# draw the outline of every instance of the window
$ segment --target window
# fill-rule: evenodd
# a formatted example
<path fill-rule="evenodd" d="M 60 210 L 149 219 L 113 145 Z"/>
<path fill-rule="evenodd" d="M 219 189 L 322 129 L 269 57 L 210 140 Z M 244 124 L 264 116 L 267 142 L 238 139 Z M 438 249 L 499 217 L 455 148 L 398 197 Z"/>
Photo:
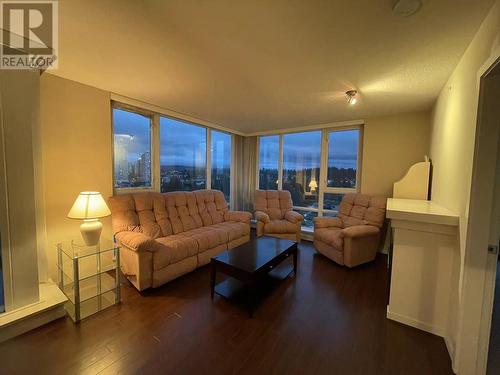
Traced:
<path fill-rule="evenodd" d="M 283 176 L 282 189 L 290 191 L 292 197 L 293 205 L 299 207 L 310 207 L 318 208 L 319 184 L 321 157 L 321 131 L 287 134 L 283 136 Z"/>
<path fill-rule="evenodd" d="M 189 191 L 206 188 L 206 162 L 207 152 L 206 147 L 207 129 L 205 128 L 165 117 L 160 117 L 160 192 L 179 191 Z"/>
<path fill-rule="evenodd" d="M 259 138 L 259 189 L 267 190 L 276 189 L 278 188 L 278 177 L 279 149 L 280 135 L 274 135 L 272 136 L 264 136 Z"/>
<path fill-rule="evenodd" d="M 359 191 L 359 172 L 360 158 L 358 153 L 361 136 L 361 128 L 356 127 L 351 129 L 335 130 L 328 129 L 279 135 L 263 136 L 259 138 L 259 162 L 258 185 L 260 189 L 281 189 L 290 191 L 292 198 L 294 210 L 304 215 L 303 227 L 312 229 L 314 217 L 329 216 L 336 216 L 342 199 L 345 193 Z"/>
<path fill-rule="evenodd" d="M 329 133 L 328 146 L 328 162 L 327 183 L 327 187 L 342 188 L 356 188 L 357 160 L 359 131 L 357 129 L 353 130 L 341 131 L 333 131 Z"/>
<path fill-rule="evenodd" d="M 113 108 L 114 153 L 114 188 L 152 188 L 151 147 L 151 118 L 141 114 L 118 108 Z"/>
<path fill-rule="evenodd" d="M 213 130 L 207 127 L 171 118 L 167 116 L 112 101 L 114 149 L 114 190 L 151 190 L 163 192 L 176 191 L 191 191 L 201 189 L 214 189 L 222 191 L 229 204 L 232 184 L 231 166 L 232 162 L 232 135 L 226 132 Z"/>
<path fill-rule="evenodd" d="M 227 202 L 230 202 L 231 174 L 231 144 L 232 138 L 230 134 L 217 131 L 211 131 L 211 188 L 213 189 L 222 191 Z"/>

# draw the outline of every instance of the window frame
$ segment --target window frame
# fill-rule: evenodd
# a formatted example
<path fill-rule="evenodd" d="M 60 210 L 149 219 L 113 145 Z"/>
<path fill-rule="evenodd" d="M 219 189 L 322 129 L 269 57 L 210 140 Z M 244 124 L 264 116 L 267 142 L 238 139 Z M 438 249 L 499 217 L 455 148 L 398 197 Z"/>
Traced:
<path fill-rule="evenodd" d="M 214 128 L 201 124 L 172 116 L 166 114 L 144 109 L 136 106 L 127 104 L 120 101 L 111 100 L 111 123 L 112 165 L 112 184 L 114 194 L 121 194 L 143 192 L 161 192 L 160 179 L 161 172 L 160 153 L 161 144 L 160 139 L 160 119 L 163 117 L 184 123 L 188 125 L 197 126 L 206 130 L 206 169 L 205 173 L 206 183 L 206 189 L 211 191 L 211 145 L 212 131 L 223 133 L 230 135 L 231 143 L 230 178 L 230 201 L 228 203 L 232 209 L 234 207 L 235 185 L 235 174 L 233 169 L 236 161 L 234 134 L 223 129 Z M 151 187 L 129 187 L 121 188 L 115 187 L 115 175 L 114 170 L 115 166 L 114 159 L 114 117 L 113 110 L 118 109 L 134 113 L 150 118 L 151 150 Z"/>
<path fill-rule="evenodd" d="M 155 191 L 156 180 L 157 176 L 154 166 L 155 153 L 154 140 L 155 128 L 154 113 L 144 110 L 122 103 L 112 102 L 111 109 L 111 125 L 112 133 L 111 131 L 112 147 L 112 179 L 113 191 L 119 194 L 135 192 L 148 192 Z M 151 165 L 150 167 L 151 171 L 151 186 L 147 187 L 115 187 L 115 142 L 114 111 L 115 109 L 134 113 L 150 119 L 150 143 Z"/>
<path fill-rule="evenodd" d="M 210 186 L 210 190 L 212 190 L 211 186 L 212 184 L 212 157 L 211 153 L 212 147 L 212 132 L 224 133 L 230 136 L 230 176 L 229 199 L 228 205 L 229 204 L 232 209 L 233 205 L 235 192 L 234 189 L 235 185 L 234 176 L 234 172 L 232 169 L 234 162 L 236 159 L 234 143 L 234 134 L 226 131 L 211 128 L 207 128 L 207 174 L 211 177 L 207 178 L 207 186 Z M 208 164 L 210 167 L 210 173 L 208 170 Z M 208 161 L 209 157 L 211 161 Z"/>
<path fill-rule="evenodd" d="M 325 213 L 338 214 L 337 210 L 324 209 L 324 194 L 330 193 L 337 194 L 355 193 L 361 191 L 361 184 L 363 152 L 364 124 L 361 123 L 356 125 L 320 128 L 294 131 L 293 130 L 285 132 L 259 135 L 256 144 L 257 149 L 256 152 L 257 158 L 256 189 L 259 189 L 260 165 L 260 138 L 268 136 L 279 135 L 278 179 L 278 190 L 282 190 L 283 174 L 283 155 L 284 135 L 289 134 L 303 133 L 321 130 L 321 142 L 320 165 L 318 208 L 297 206 L 292 206 L 294 211 L 302 211 L 317 212 L 318 217 L 323 217 Z M 358 135 L 356 173 L 356 186 L 353 188 L 336 188 L 327 186 L 328 161 L 329 141 L 329 134 L 333 132 L 348 131 L 351 130 L 358 130 Z M 308 232 L 312 232 L 312 228 L 302 226 L 302 230 Z"/>

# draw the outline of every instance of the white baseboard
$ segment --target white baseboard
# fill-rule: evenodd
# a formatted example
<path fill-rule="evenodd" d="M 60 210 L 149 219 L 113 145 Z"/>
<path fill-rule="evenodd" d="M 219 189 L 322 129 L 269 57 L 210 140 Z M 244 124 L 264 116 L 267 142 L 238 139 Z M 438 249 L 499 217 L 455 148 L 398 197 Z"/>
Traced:
<path fill-rule="evenodd" d="M 64 304 L 67 300 L 65 296 L 59 289 L 55 283 L 49 282 L 40 284 L 40 300 L 37 302 L 18 309 L 0 314 L 0 342 L 2 342 L 45 324 L 51 321 L 62 317 L 66 315 Z"/>
<path fill-rule="evenodd" d="M 441 337 L 445 338 L 444 329 L 441 327 L 435 326 L 431 324 L 403 315 L 396 313 L 390 311 L 389 306 L 387 306 L 387 318 L 398 322 L 433 334 Z"/>

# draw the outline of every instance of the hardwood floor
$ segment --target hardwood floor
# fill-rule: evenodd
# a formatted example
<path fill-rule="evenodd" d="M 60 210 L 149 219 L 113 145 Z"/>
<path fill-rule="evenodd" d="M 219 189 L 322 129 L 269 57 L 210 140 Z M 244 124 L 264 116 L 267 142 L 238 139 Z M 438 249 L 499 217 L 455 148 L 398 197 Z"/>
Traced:
<path fill-rule="evenodd" d="M 197 374 L 417 374 L 452 374 L 450 361 L 443 339 L 386 319 L 387 278 L 386 258 L 382 255 L 373 263 L 352 269 L 341 267 L 315 253 L 310 242 L 303 242 L 299 247 L 299 269 L 297 277 L 286 280 L 257 309 L 253 319 L 249 319 L 246 310 L 219 297 L 212 303 L 210 299 L 210 267 L 205 267 L 172 282 L 161 288 L 140 294 L 124 280 L 122 290 L 123 304 L 108 309 L 75 325 L 68 318 L 59 320 L 0 345 L 0 373 L 5 374 L 117 374 Z"/>

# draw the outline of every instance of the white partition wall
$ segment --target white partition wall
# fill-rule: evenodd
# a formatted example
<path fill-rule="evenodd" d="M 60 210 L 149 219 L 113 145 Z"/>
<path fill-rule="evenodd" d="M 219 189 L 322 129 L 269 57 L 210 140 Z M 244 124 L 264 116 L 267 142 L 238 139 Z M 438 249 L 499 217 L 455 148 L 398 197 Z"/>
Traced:
<path fill-rule="evenodd" d="M 35 193 L 33 143 L 33 127 L 37 126 L 39 99 L 39 71 L 18 70 L 10 71 L 0 71 L 1 130 L 0 151 L 0 194 L 0 222 L 5 299 L 6 311 L 11 310 L 39 301 L 39 292 L 35 198 Z"/>

